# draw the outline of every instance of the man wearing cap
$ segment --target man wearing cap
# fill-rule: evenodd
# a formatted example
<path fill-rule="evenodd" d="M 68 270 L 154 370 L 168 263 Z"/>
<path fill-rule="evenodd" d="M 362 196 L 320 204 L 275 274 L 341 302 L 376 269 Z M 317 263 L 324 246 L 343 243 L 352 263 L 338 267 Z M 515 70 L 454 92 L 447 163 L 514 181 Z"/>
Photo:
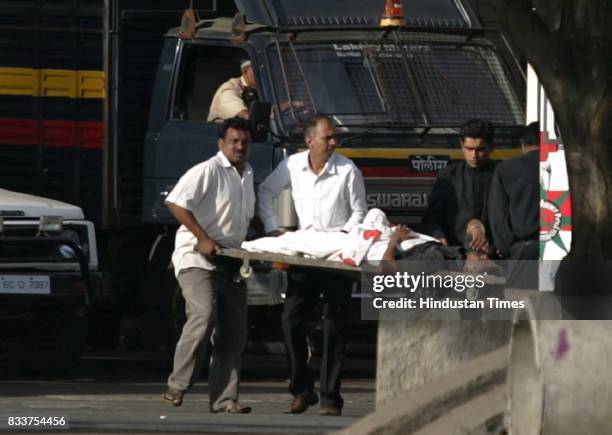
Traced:
<path fill-rule="evenodd" d="M 220 122 L 226 119 L 236 116 L 243 118 L 248 119 L 249 115 L 248 104 L 252 101 L 257 99 L 256 81 L 251 62 L 248 58 L 240 61 L 241 76 L 236 78 L 232 78 L 223 83 L 218 89 L 215 94 L 212 101 L 207 120 L 209 122 Z"/>

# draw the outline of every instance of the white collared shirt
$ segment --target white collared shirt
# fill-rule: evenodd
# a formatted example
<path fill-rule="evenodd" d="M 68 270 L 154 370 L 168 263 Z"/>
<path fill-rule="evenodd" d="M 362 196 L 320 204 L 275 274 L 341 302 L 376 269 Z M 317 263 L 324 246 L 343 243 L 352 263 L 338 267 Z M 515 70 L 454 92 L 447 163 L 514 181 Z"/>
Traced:
<path fill-rule="evenodd" d="M 349 231 L 362 221 L 367 211 L 364 182 L 359 170 L 351 160 L 335 153 L 330 157 L 323 169 L 318 175 L 314 173 L 309 164 L 309 150 L 286 157 L 277 167 L 259 186 L 258 195 L 257 212 L 265 227 L 266 233 L 278 229 L 273 207 L 273 201 L 285 187 L 290 187 L 301 229 L 312 229 L 320 231 Z"/>
<path fill-rule="evenodd" d="M 241 175 L 220 150 L 214 157 L 189 169 L 180 179 L 166 199 L 166 201 L 191 211 L 209 237 L 223 247 L 238 248 L 246 237 L 250 221 L 254 214 L 255 202 L 252 167 L 247 163 Z M 174 251 L 172 257 L 176 275 L 182 269 L 193 267 L 214 270 L 215 266 L 194 249 L 198 239 L 182 224 L 177 230 Z"/>

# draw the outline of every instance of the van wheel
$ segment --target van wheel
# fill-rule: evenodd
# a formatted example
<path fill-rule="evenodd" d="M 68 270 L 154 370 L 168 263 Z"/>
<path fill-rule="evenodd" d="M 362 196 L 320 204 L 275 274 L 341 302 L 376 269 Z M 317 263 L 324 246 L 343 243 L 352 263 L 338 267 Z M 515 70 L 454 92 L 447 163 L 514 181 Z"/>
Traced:
<path fill-rule="evenodd" d="M 74 368 L 78 365 L 79 359 L 86 345 L 88 333 L 88 317 L 84 308 L 78 312 L 66 311 L 38 317 L 25 328 L 22 336 L 8 339 L 6 344 L 7 358 L 10 368 L 31 373 L 49 376 L 63 374 Z"/>

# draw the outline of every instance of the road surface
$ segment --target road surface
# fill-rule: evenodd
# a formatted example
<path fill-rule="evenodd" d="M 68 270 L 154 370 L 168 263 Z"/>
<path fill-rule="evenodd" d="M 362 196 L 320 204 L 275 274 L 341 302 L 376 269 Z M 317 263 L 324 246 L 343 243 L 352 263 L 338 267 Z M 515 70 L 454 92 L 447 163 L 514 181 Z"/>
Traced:
<path fill-rule="evenodd" d="M 322 417 L 318 415 L 318 406 L 312 407 L 303 415 L 283 415 L 290 399 L 285 378 L 284 356 L 246 355 L 244 378 L 241 388 L 241 402 L 254 408 L 251 415 L 225 415 L 209 413 L 205 374 L 186 397 L 183 406 L 177 408 L 163 402 L 160 397 L 166 387 L 165 382 L 169 368 L 166 360 L 144 355 L 109 355 L 91 355 L 83 358 L 78 369 L 60 378 L 46 379 L 34 376 L 21 376 L 9 373 L 0 360 L 0 430 L 33 429 L 33 420 L 26 426 L 8 425 L 8 417 L 64 417 L 71 431 L 127 433 L 133 432 L 186 433 L 287 433 L 322 433 L 345 427 L 374 409 L 373 361 L 354 359 L 347 361 L 347 378 L 343 385 L 343 393 L 346 403 L 342 417 Z"/>

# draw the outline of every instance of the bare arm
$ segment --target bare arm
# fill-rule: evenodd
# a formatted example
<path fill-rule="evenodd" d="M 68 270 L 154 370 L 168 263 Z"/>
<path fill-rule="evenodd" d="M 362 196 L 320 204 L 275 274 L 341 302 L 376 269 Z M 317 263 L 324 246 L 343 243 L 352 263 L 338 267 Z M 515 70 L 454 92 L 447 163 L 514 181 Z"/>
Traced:
<path fill-rule="evenodd" d="M 388 244 L 386 249 L 383 255 L 383 261 L 394 261 L 397 247 L 397 243 L 395 240 L 391 239 Z"/>
<path fill-rule="evenodd" d="M 189 230 L 198 239 L 198 252 L 205 256 L 213 256 L 221 248 L 215 241 L 211 239 L 195 218 L 193 212 L 178 205 L 171 202 L 165 202 L 171 212 L 177 220 Z"/>
<path fill-rule="evenodd" d="M 393 234 L 390 239 L 388 245 L 384 254 L 383 255 L 383 261 L 394 261 L 397 249 L 397 245 L 403 241 L 410 239 L 415 237 L 410 235 L 411 229 L 404 225 L 398 225 L 395 229 Z"/>

